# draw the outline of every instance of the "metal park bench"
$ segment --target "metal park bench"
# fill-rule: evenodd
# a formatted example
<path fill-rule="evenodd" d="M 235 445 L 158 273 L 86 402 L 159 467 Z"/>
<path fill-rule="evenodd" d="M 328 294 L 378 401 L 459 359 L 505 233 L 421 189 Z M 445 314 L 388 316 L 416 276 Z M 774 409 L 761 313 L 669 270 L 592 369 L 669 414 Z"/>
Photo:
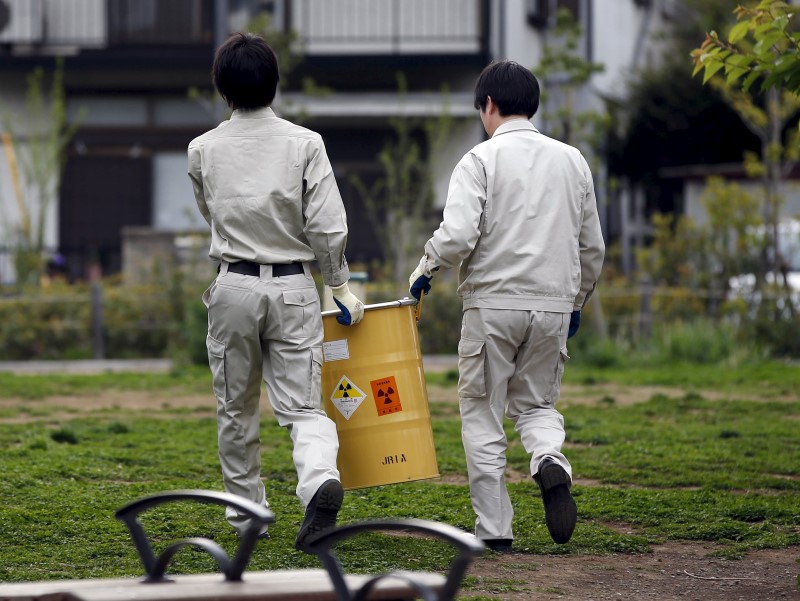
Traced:
<path fill-rule="evenodd" d="M 0 601 L 348 601 L 412 601 L 416 599 L 427 601 L 448 601 L 454 598 L 472 560 L 484 551 L 484 544 L 473 536 L 450 526 L 424 520 L 379 520 L 344 525 L 319 534 L 308 543 L 325 569 L 308 569 L 246 572 L 246 568 L 262 527 L 275 521 L 271 511 L 247 500 L 227 494 L 198 490 L 185 490 L 157 494 L 134 501 L 116 512 L 115 516 L 127 526 L 145 570 L 145 578 L 92 579 L 30 582 L 14 584 L 0 584 Z M 458 550 L 446 575 L 429 572 L 392 572 L 375 575 L 345 574 L 334 550 L 337 543 L 359 533 L 386 530 L 416 532 L 451 543 Z M 251 517 L 249 529 L 241 536 L 238 547 L 232 558 L 214 541 L 204 538 L 181 539 L 167 546 L 157 557 L 138 517 L 143 511 L 168 502 L 189 500 L 232 507 Z M 195 547 L 210 554 L 223 574 L 166 575 L 166 570 L 173 557 L 184 547 Z"/>

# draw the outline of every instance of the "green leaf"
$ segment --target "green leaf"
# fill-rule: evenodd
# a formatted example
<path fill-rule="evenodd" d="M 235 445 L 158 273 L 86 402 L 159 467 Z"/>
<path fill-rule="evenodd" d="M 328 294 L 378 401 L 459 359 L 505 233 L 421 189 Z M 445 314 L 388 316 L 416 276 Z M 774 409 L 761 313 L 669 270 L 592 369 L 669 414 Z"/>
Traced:
<path fill-rule="evenodd" d="M 795 93 L 800 89 L 800 68 L 791 74 L 785 81 L 785 87 L 786 89 Z"/>
<path fill-rule="evenodd" d="M 732 66 L 737 67 L 747 68 L 755 59 L 755 57 L 749 55 L 743 54 L 734 54 L 727 59 L 727 64 Z"/>
<path fill-rule="evenodd" d="M 782 16 L 775 19 L 773 22 L 774 27 L 782 32 L 786 30 L 789 21 L 787 16 Z"/>
<path fill-rule="evenodd" d="M 746 77 L 742 83 L 742 88 L 746 93 L 759 76 L 761 74 L 756 71 L 751 71 L 749 75 Z"/>
<path fill-rule="evenodd" d="M 748 21 L 742 21 L 734 26 L 729 33 L 728 38 L 729 43 L 735 44 L 746 36 L 749 30 L 750 25 Z"/>
<path fill-rule="evenodd" d="M 759 39 L 767 33 L 768 31 L 773 30 L 773 25 L 770 23 L 766 23 L 758 26 L 754 29 L 753 34 L 756 39 Z"/>
<path fill-rule="evenodd" d="M 770 52 L 772 47 L 785 38 L 782 32 L 772 32 L 759 39 L 753 49 L 753 53 L 757 55 L 767 52 Z"/>
<path fill-rule="evenodd" d="M 730 85 L 734 83 L 744 75 L 748 73 L 748 69 L 737 67 L 734 67 L 727 69 L 726 79 L 726 83 Z"/>
<path fill-rule="evenodd" d="M 724 65 L 720 62 L 712 62 L 706 64 L 706 68 L 705 73 L 703 79 L 703 84 L 707 83 L 709 79 L 715 75 Z"/>

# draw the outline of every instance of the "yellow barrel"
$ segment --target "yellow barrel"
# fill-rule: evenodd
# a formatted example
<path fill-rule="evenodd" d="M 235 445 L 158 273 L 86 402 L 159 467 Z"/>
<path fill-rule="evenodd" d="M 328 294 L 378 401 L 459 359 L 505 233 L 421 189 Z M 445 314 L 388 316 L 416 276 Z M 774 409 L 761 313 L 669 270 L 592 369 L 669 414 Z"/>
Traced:
<path fill-rule="evenodd" d="M 327 415 L 336 422 L 339 439 L 338 467 L 343 487 L 347 490 L 439 477 L 413 299 L 366 306 L 363 322 L 351 327 L 341 326 L 336 320 L 339 311 L 323 312 L 324 338 L 323 346 L 322 391 Z"/>

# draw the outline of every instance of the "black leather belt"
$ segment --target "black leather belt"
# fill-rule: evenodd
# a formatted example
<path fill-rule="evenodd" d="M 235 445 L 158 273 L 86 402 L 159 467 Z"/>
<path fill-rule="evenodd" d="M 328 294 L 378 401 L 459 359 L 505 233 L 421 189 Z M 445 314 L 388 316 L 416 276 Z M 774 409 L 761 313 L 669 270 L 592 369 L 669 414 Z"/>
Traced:
<path fill-rule="evenodd" d="M 228 264 L 228 271 L 239 274 L 244 275 L 259 277 L 261 265 L 250 261 L 233 262 Z M 280 277 L 292 275 L 302 274 L 304 271 L 302 263 L 297 262 L 288 264 L 272 264 L 272 277 Z"/>

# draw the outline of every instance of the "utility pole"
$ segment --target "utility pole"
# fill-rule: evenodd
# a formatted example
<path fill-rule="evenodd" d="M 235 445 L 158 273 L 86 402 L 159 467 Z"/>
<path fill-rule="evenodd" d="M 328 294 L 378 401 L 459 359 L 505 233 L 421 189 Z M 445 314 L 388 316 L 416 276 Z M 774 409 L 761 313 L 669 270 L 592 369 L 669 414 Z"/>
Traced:
<path fill-rule="evenodd" d="M 229 0 L 214 0 L 214 52 L 227 39 L 230 32 L 228 30 Z M 217 93 L 214 97 L 214 115 L 218 124 L 224 120 L 227 106 Z"/>

